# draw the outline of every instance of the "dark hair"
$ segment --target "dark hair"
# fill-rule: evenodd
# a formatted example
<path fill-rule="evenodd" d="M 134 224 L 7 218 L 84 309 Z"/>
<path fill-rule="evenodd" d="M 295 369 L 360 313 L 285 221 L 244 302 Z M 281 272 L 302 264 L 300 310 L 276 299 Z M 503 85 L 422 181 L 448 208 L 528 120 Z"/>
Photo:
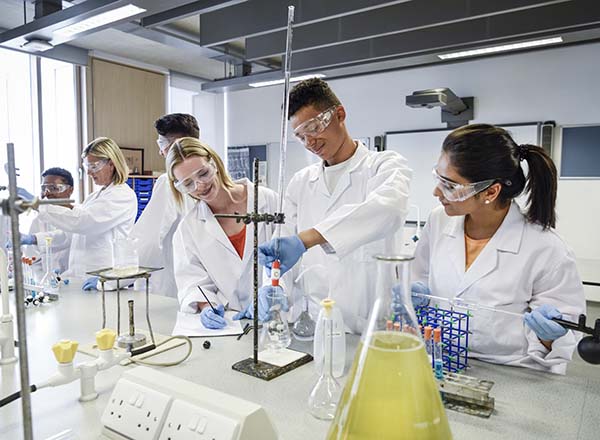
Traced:
<path fill-rule="evenodd" d="M 290 92 L 289 99 L 289 112 L 288 119 L 292 117 L 297 111 L 306 106 L 311 105 L 321 112 L 335 105 L 340 105 L 342 104 L 326 82 L 318 78 L 312 78 L 303 81 L 294 86 Z"/>
<path fill-rule="evenodd" d="M 62 178 L 65 183 L 73 187 L 74 183 L 73 177 L 70 172 L 65 169 L 57 167 L 54 167 L 47 169 L 42 173 L 41 177 L 54 176 L 58 176 Z"/>
<path fill-rule="evenodd" d="M 158 133 L 163 136 L 176 135 L 180 137 L 193 137 L 198 139 L 200 136 L 200 132 L 198 123 L 195 117 L 189 114 L 177 113 L 171 113 L 163 116 L 155 121 L 154 125 Z"/>
<path fill-rule="evenodd" d="M 556 219 L 555 207 L 557 192 L 557 170 L 552 160 L 542 147 L 527 144 L 518 145 L 507 131 L 499 127 L 486 124 L 473 124 L 456 129 L 447 136 L 443 144 L 442 151 L 448 154 L 450 162 L 462 176 L 472 182 L 494 179 L 502 185 L 499 200 L 505 205 L 524 191 L 528 192 L 526 217 L 529 222 L 542 225 L 544 229 L 555 227 Z M 527 160 L 529 171 L 526 178 L 520 164 L 520 160 Z"/>

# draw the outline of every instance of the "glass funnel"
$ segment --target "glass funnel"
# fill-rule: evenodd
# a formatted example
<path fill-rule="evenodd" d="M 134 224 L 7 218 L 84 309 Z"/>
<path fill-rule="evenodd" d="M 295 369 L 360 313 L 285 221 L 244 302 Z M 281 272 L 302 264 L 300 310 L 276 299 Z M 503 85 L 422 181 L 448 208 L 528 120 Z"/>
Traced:
<path fill-rule="evenodd" d="M 326 439 L 390 439 L 431 440 L 452 438 L 445 412 L 420 333 L 411 300 L 410 287 L 410 263 L 413 257 L 399 256 L 377 256 L 377 295 L 371 311 L 367 327 L 363 334 L 355 355 L 354 361 L 333 421 Z"/>

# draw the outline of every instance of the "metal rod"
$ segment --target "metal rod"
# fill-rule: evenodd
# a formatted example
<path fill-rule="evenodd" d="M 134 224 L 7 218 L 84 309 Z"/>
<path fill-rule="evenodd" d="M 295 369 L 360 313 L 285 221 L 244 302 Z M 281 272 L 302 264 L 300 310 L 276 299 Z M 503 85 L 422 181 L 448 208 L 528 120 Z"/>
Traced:
<path fill-rule="evenodd" d="M 132 300 L 128 300 L 129 321 L 129 336 L 134 337 L 135 335 L 134 311 L 134 301 Z"/>
<path fill-rule="evenodd" d="M 258 223 L 257 216 L 255 216 L 253 236 L 254 240 L 253 253 L 253 267 L 254 285 L 253 306 L 254 310 L 253 323 L 254 326 L 253 331 L 253 356 L 254 364 L 258 364 L 258 265 Z M 258 192 L 259 182 L 258 176 L 259 162 L 256 157 L 254 160 L 254 213 L 258 215 L 258 200 L 259 196 Z"/>
<path fill-rule="evenodd" d="M 155 341 L 149 315 L 149 276 L 146 276 L 146 287 L 145 291 L 146 301 L 146 319 L 152 342 L 155 346 Z"/>
<path fill-rule="evenodd" d="M 102 303 L 102 324 L 101 329 L 107 328 L 106 327 L 106 311 L 105 290 L 105 281 L 101 277 L 100 281 L 101 285 Z"/>
<path fill-rule="evenodd" d="M 117 282 L 117 335 L 120 335 L 120 287 L 118 279 Z"/>
<path fill-rule="evenodd" d="M 29 440 L 33 439 L 31 406 L 31 393 L 29 379 L 26 326 L 26 319 L 24 305 L 23 275 L 20 263 L 22 257 L 21 250 L 18 214 L 16 209 L 17 193 L 16 169 L 13 143 L 8 143 L 7 148 L 9 187 L 8 212 L 11 222 L 11 229 L 13 252 L 13 270 L 15 282 L 15 304 L 17 320 L 17 331 L 19 343 L 19 359 L 22 409 L 24 440 Z"/>

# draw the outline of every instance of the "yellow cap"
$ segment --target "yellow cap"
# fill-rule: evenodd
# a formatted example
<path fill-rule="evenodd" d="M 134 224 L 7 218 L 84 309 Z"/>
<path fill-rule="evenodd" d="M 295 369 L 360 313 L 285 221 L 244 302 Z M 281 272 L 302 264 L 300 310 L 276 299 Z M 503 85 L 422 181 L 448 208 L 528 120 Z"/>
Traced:
<path fill-rule="evenodd" d="M 50 246 L 52 242 L 53 238 L 51 236 L 47 236 L 45 237 L 46 245 L 49 246 Z"/>
<path fill-rule="evenodd" d="M 320 303 L 323 308 L 325 312 L 326 316 L 330 316 L 332 308 L 335 303 L 335 301 L 329 298 L 325 298 Z"/>
<path fill-rule="evenodd" d="M 52 346 L 52 350 L 56 359 L 60 363 L 68 363 L 72 362 L 78 347 L 78 342 L 69 340 L 62 340 Z"/>
<path fill-rule="evenodd" d="M 113 348 L 116 337 L 116 333 L 113 329 L 104 328 L 95 333 L 96 339 L 96 344 L 100 350 L 108 350 Z"/>

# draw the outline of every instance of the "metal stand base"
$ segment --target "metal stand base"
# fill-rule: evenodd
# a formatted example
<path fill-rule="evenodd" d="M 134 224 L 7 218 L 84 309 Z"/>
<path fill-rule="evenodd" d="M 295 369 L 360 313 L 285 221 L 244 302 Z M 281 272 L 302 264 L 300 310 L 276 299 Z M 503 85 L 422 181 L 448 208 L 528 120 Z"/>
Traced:
<path fill-rule="evenodd" d="M 139 333 L 135 333 L 134 335 L 125 334 L 121 335 L 117 338 L 117 346 L 125 349 L 130 352 L 132 349 L 140 347 L 146 344 L 146 339 L 145 335 Z"/>
<path fill-rule="evenodd" d="M 231 369 L 267 381 L 269 381 L 303 365 L 313 360 L 312 356 L 308 354 L 282 367 L 259 361 L 255 363 L 253 358 L 248 358 L 238 362 L 233 365 Z"/>

